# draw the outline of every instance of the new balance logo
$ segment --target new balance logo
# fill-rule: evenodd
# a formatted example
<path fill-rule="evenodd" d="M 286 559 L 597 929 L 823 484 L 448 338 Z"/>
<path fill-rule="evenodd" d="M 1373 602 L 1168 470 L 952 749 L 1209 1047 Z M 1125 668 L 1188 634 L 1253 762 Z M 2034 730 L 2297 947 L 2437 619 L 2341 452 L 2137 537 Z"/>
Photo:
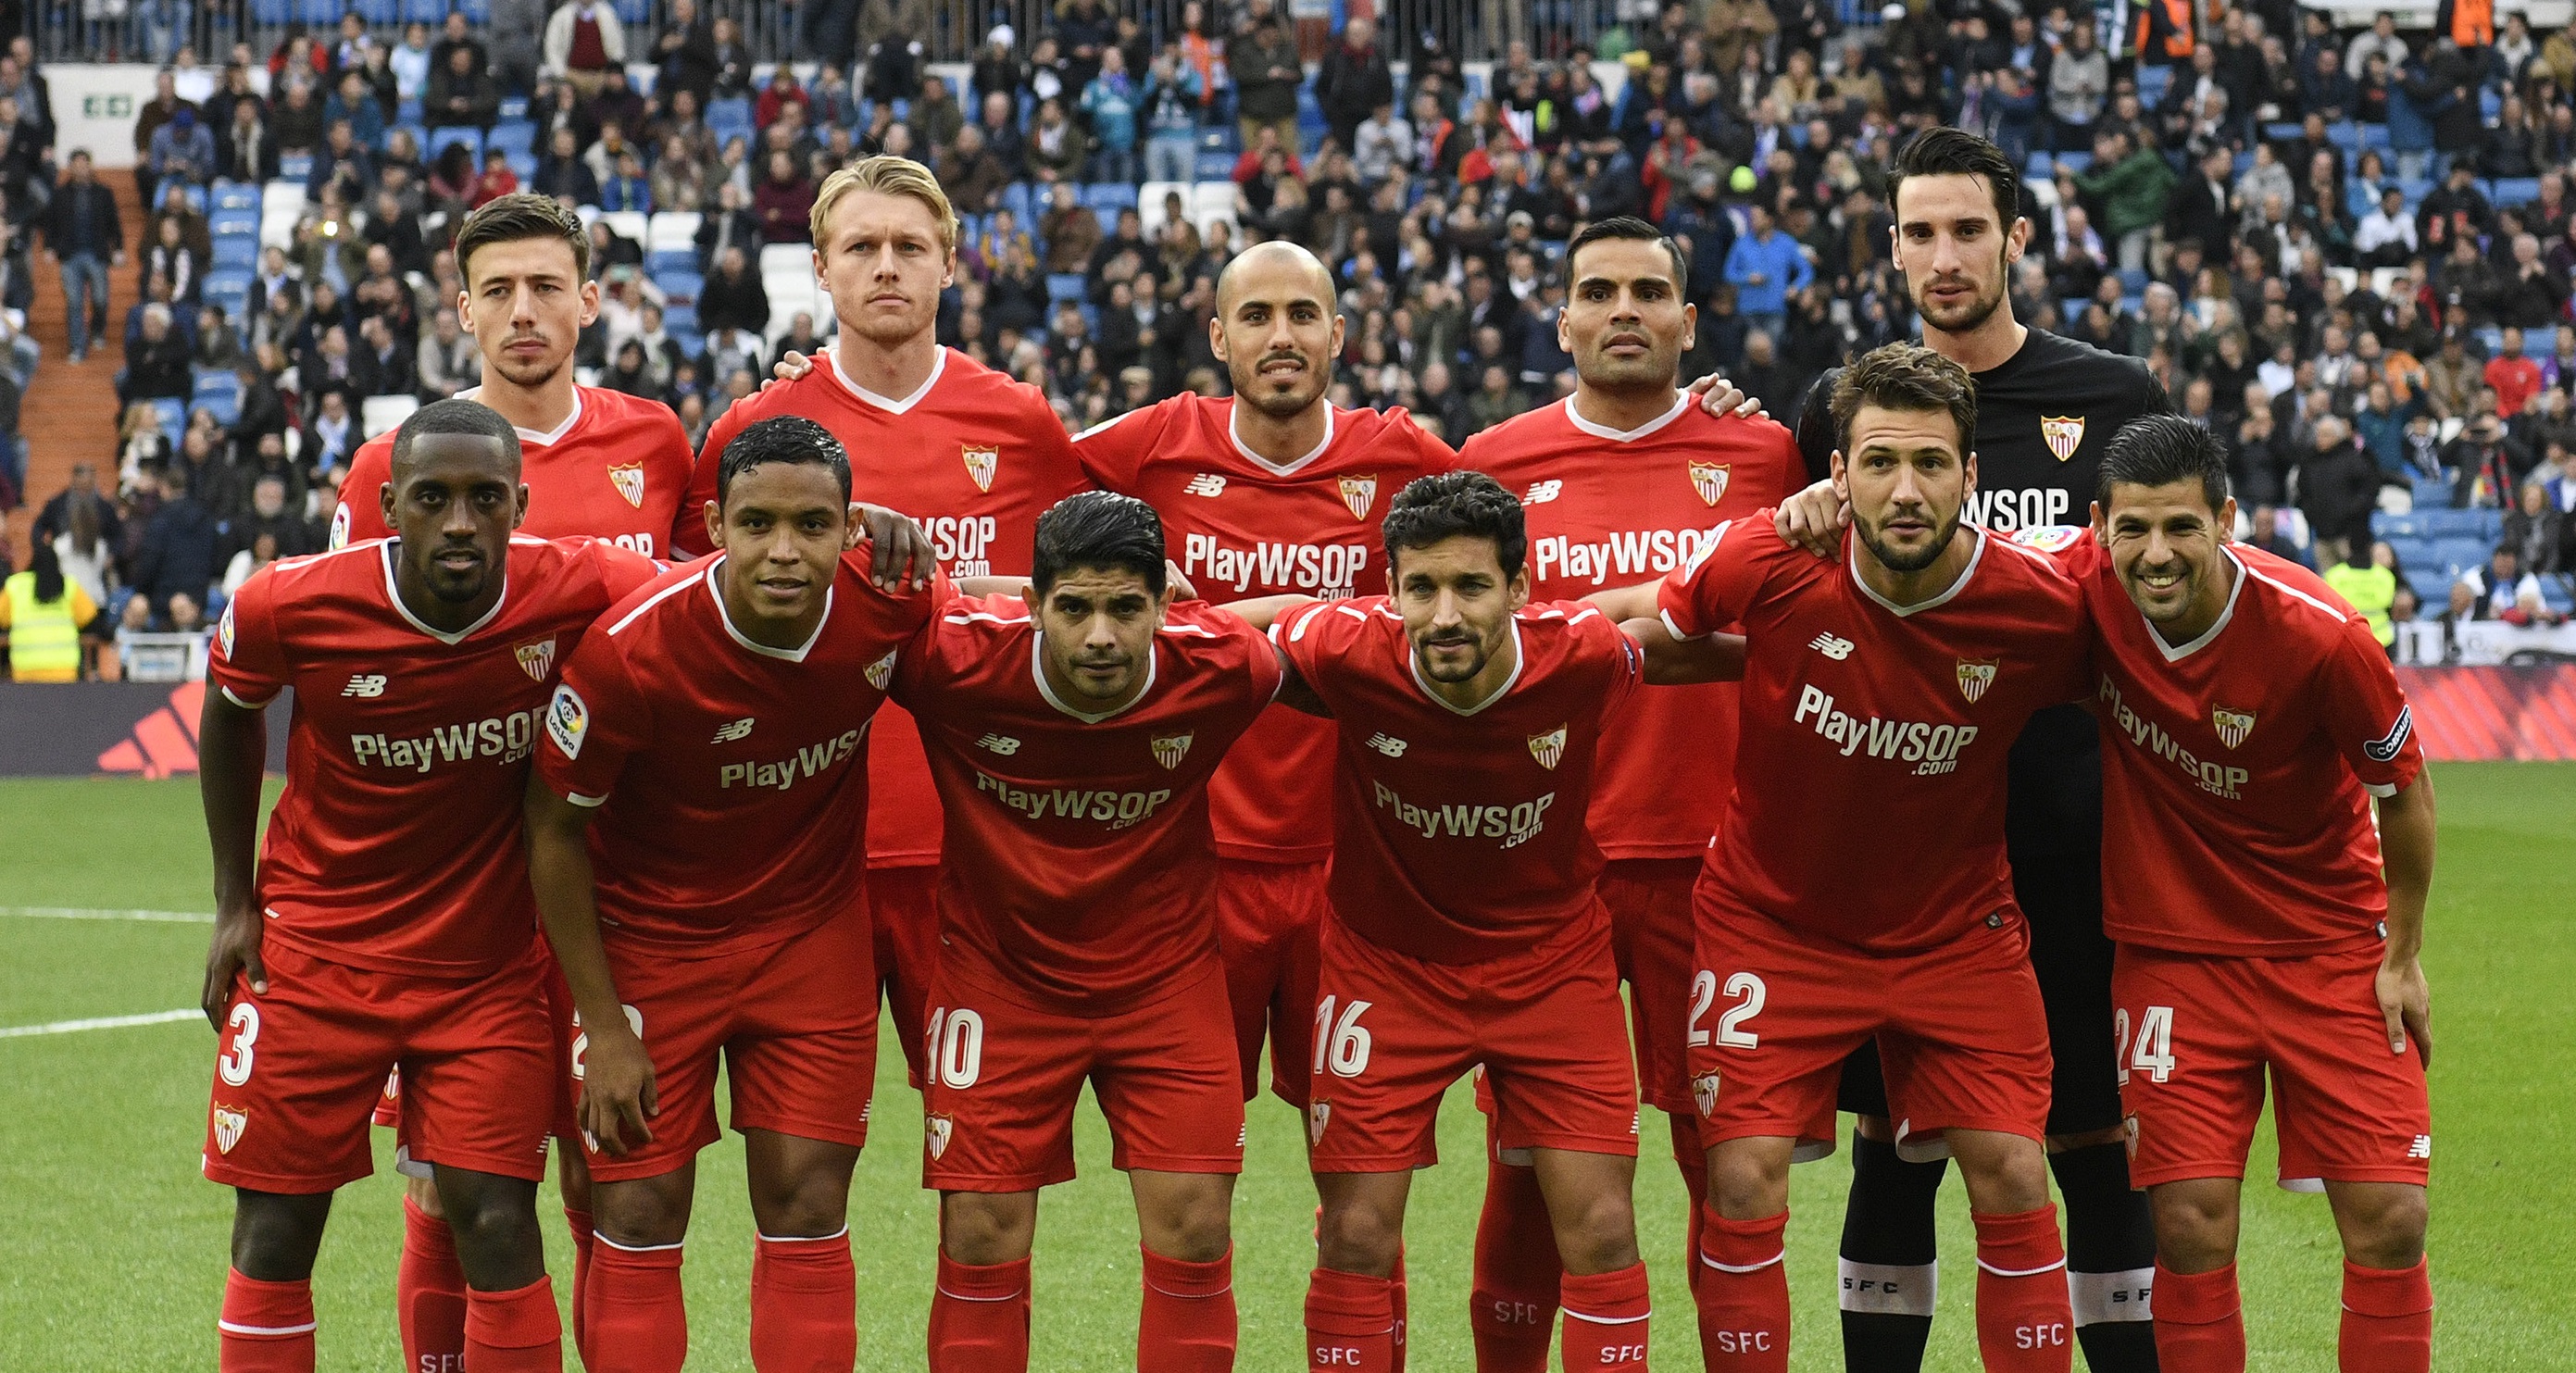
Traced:
<path fill-rule="evenodd" d="M 1401 758 L 1408 746 L 1406 741 L 1392 737 L 1381 732 L 1375 734 L 1366 741 L 1366 746 L 1390 758 Z"/>
<path fill-rule="evenodd" d="M 1523 498 L 1523 505 L 1534 505 L 1552 502 L 1560 496 L 1563 484 L 1561 480 L 1544 480 L 1533 484 Z"/>
<path fill-rule="evenodd" d="M 1015 738 L 994 733 L 989 733 L 977 741 L 977 746 L 1003 756 L 1011 756 L 1021 747 L 1021 741 Z"/>
<path fill-rule="evenodd" d="M 1221 475 L 1209 473 L 1198 473 L 1183 488 L 1184 494 L 1208 498 L 1220 496 L 1226 488 L 1226 478 Z"/>
<path fill-rule="evenodd" d="M 1854 647 L 1853 642 L 1827 632 L 1819 634 L 1808 646 L 1837 662 L 1849 659 Z"/>
<path fill-rule="evenodd" d="M 351 678 L 341 694 L 345 698 L 373 699 L 384 695 L 388 678 L 381 674 L 359 674 Z"/>
<path fill-rule="evenodd" d="M 2418 1135 L 2413 1139 L 2406 1156 L 2410 1159 L 2429 1160 L 2431 1148 L 2431 1137 L 2427 1135 Z"/>
<path fill-rule="evenodd" d="M 755 724 L 755 717 L 746 717 L 721 725 L 710 741 L 714 744 L 724 744 L 738 741 L 748 736 Z"/>

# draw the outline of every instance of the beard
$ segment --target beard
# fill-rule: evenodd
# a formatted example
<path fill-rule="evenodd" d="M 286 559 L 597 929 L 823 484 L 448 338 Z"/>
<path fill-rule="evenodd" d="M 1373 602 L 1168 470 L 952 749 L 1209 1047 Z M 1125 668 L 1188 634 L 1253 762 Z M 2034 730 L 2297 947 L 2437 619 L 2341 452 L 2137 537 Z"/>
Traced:
<path fill-rule="evenodd" d="M 1427 638 L 1418 644 L 1416 659 L 1424 676 L 1436 681 L 1447 683 L 1471 681 L 1485 670 L 1492 656 L 1490 648 L 1480 640 L 1471 637 L 1460 641 L 1436 641 L 1439 647 L 1465 647 L 1472 650 L 1468 662 L 1461 668 L 1442 669 L 1434 667 L 1428 652 L 1436 642 Z"/>
<path fill-rule="evenodd" d="M 2006 273 L 2004 261 L 1999 253 L 1991 289 L 1978 291 L 1964 304 L 1947 307 L 1933 306 L 1928 299 L 1928 290 L 1917 295 L 1914 304 L 1927 327 L 1955 334 L 1973 332 L 1984 325 L 2002 305 L 2006 297 Z"/>
<path fill-rule="evenodd" d="M 1236 395 L 1270 418 L 1284 420 L 1304 412 L 1322 396 L 1330 380 L 1330 367 L 1318 368 L 1312 358 L 1300 358 L 1306 369 L 1296 374 L 1294 384 L 1282 392 L 1258 370 L 1263 365 L 1280 357 L 1274 354 L 1257 361 L 1249 378 L 1232 378 Z"/>
<path fill-rule="evenodd" d="M 1909 552 L 1895 548 L 1884 540 L 1877 528 L 1863 522 L 1855 522 L 1855 528 L 1864 544 L 1878 561 L 1890 571 L 1907 574 L 1919 572 L 1932 565 L 1951 544 L 1960 526 L 1961 514 L 1954 510 L 1935 531 L 1935 536 L 1921 550 Z"/>
<path fill-rule="evenodd" d="M 488 367 L 515 386 L 525 389 L 532 390 L 545 386 L 570 362 L 570 353 L 554 358 L 523 362 L 512 359 L 505 353 L 500 361 L 487 360 Z"/>

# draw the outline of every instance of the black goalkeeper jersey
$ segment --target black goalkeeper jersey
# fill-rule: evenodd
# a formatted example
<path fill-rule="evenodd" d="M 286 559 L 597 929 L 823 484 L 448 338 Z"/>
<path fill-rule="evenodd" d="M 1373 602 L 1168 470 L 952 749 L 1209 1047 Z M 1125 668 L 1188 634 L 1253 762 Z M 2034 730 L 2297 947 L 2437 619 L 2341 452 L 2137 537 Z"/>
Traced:
<path fill-rule="evenodd" d="M 2141 416 L 2172 411 L 2170 397 L 2141 361 L 2033 328 L 2013 358 L 1972 378 L 1976 386 L 1978 489 L 1970 498 L 1962 519 L 2005 533 L 2029 527 L 2087 524 L 2101 453 L 2120 428 Z M 2008 844 L 2013 854 L 2096 850 L 2101 842 L 2101 782 L 2098 731 L 2083 708 L 2069 705 L 2035 713 L 2012 748 L 2007 819 Z M 1841 369 L 1820 376 L 1802 408 L 1797 436 L 1811 481 L 1825 479 L 1837 441 L 1827 402 Z"/>

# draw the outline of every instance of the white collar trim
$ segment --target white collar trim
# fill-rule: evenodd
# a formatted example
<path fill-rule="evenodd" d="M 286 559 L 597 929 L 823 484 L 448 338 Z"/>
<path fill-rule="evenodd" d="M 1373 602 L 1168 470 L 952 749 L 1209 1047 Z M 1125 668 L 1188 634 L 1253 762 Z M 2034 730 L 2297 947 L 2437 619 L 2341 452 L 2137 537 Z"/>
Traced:
<path fill-rule="evenodd" d="M 514 431 L 524 445 L 551 446 L 562 441 L 578 424 L 585 412 L 581 393 L 585 388 L 576 385 L 573 390 L 573 405 L 567 417 L 552 430 L 541 432 L 513 425 Z M 457 393 L 456 399 L 478 400 L 483 387 L 479 386 Z"/>
<path fill-rule="evenodd" d="M 2237 575 L 2221 613 L 2205 631 L 2187 643 L 2178 646 L 2169 643 L 2142 611 L 2139 617 L 2147 629 L 2149 638 L 2159 650 L 2165 662 L 2174 663 L 2192 655 L 2212 643 L 2231 622 L 2234 611 L 2247 583 L 2255 574 L 2236 557 L 2233 549 L 2221 547 L 2230 565 L 2235 567 Z"/>
<path fill-rule="evenodd" d="M 943 374 L 949 350 L 943 346 L 936 350 L 933 365 L 927 377 L 913 393 L 901 399 L 888 398 L 872 391 L 856 382 L 842 365 L 841 353 L 845 343 L 836 341 L 830 349 L 831 371 L 843 387 L 859 400 L 875 408 L 899 415 L 915 407 L 931 393 Z"/>
<path fill-rule="evenodd" d="M 1861 576 L 1858 565 L 1860 542 L 1856 530 L 1851 538 L 1847 564 L 1852 581 L 1865 596 L 1899 618 L 1939 607 L 1956 597 L 1971 581 L 1980 563 L 1987 544 L 1988 532 L 1979 525 L 1962 525 L 1974 532 L 1977 540 L 1969 561 L 1950 586 L 1931 598 L 1909 605 L 1901 605 L 1880 594 Z"/>
<path fill-rule="evenodd" d="M 1408 666 L 1414 681 L 1428 698 L 1456 715 L 1471 717 L 1477 715 L 1510 692 L 1525 669 L 1526 659 L 1518 618 L 1516 613 L 1510 621 L 1511 639 L 1514 661 L 1511 673 L 1491 694 L 1471 707 L 1458 707 L 1434 691 L 1431 682 L 1422 676 L 1419 658 L 1407 635 L 1403 647 Z"/>
<path fill-rule="evenodd" d="M 730 618 L 717 575 L 728 555 L 719 553 L 710 562 L 702 580 L 710 592 L 719 621 L 730 638 L 740 647 L 758 655 L 800 664 L 805 661 L 831 620 L 834 588 L 827 587 L 823 614 L 809 638 L 795 649 L 780 649 L 759 643 L 744 635 Z"/>
<path fill-rule="evenodd" d="M 1336 427 L 1336 409 L 1328 401 L 1325 405 L 1325 427 L 1322 439 L 1313 449 L 1296 459 L 1284 464 L 1274 462 L 1258 453 L 1244 441 L 1238 427 L 1240 400 L 1238 396 L 1229 402 L 1228 435 L 1238 453 L 1264 470 L 1277 475 L 1287 475 L 1301 470 L 1322 456 L 1333 443 Z"/>
<path fill-rule="evenodd" d="M 1693 397 L 1676 389 L 1673 405 L 1667 412 L 1634 429 L 1619 430 L 1590 421 L 1581 414 L 1575 396 L 1569 396 L 1563 403 L 1564 411 L 1571 424 L 1580 432 L 1613 442 L 1628 442 L 1651 435 L 1680 418 L 1689 408 Z"/>
<path fill-rule="evenodd" d="M 390 538 L 381 542 L 381 553 L 389 601 L 403 620 L 422 633 L 448 646 L 455 646 L 497 620 L 507 602 L 508 586 L 508 555 L 506 546 L 501 574 L 503 579 L 502 592 L 488 611 L 465 629 L 451 633 L 434 628 L 417 617 L 402 599 L 396 575 L 396 551 L 400 539 Z"/>
<path fill-rule="evenodd" d="M 1151 641 L 1147 647 L 1148 658 L 1145 680 L 1137 692 L 1126 702 L 1110 710 L 1099 712 L 1085 711 L 1067 703 L 1054 691 L 1043 670 L 1043 631 L 1035 627 L 1032 615 L 1031 656 L 1030 660 L 1033 679 L 1042 698 L 1059 712 L 1088 724 L 1098 724 L 1125 712 L 1148 698 L 1154 689 L 1158 656 Z"/>

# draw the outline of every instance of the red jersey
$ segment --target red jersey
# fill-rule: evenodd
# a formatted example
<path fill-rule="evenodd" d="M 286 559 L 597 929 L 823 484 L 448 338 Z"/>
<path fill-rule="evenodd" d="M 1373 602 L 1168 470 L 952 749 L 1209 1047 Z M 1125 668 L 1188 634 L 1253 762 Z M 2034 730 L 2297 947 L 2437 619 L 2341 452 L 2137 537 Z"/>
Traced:
<path fill-rule="evenodd" d="M 2241 544 L 2223 547 L 2238 574 L 2224 611 L 2208 632 L 2181 647 L 2169 646 L 2137 611 L 2090 529 L 2023 530 L 2014 540 L 2052 552 L 2083 588 L 2094 626 L 2095 704 L 2105 738 L 2105 929 L 2116 940 L 2182 953 L 2263 958 L 2303 958 L 2376 940 L 2388 897 L 2368 795 L 2388 796 L 2415 780 L 2424 764 L 2409 705 L 2369 624 L 2306 568 Z"/>
<path fill-rule="evenodd" d="M 589 836 L 603 935 L 675 957 L 698 958 L 752 950 L 793 937 L 848 908 L 863 890 L 864 854 L 851 842 L 867 816 L 868 782 L 860 751 L 902 646 L 925 624 L 938 600 L 930 593 L 889 597 L 870 582 L 867 548 L 841 558 L 821 624 L 805 645 L 790 651 L 757 644 L 740 633 L 723 608 L 718 581 L 723 555 L 678 567 L 612 609 L 568 662 L 548 714 L 538 767 L 549 788 L 577 804 L 602 807 Z"/>
<path fill-rule="evenodd" d="M 1271 637 L 1334 716 L 1339 738 L 1331 892 L 1336 916 L 1349 930 L 1396 952 L 1440 963 L 1472 963 L 1532 948 L 1593 907 L 1602 856 L 1584 826 L 1603 727 L 1642 679 L 1642 650 L 1590 605 L 1530 604 L 1512 618 L 1517 668 L 1495 695 L 1468 711 L 1431 696 L 1418 671 L 1402 618 L 1385 596 L 1290 607 L 1275 621 Z"/>
<path fill-rule="evenodd" d="M 1771 420 L 1708 416 L 1691 395 L 1677 394 L 1672 410 L 1634 431 L 1608 429 L 1576 414 L 1573 398 L 1516 417 L 1467 440 L 1459 464 L 1485 473 L 1521 496 L 1528 532 L 1533 601 L 1570 601 L 1666 575 L 1686 563 L 1722 522 L 1778 503 L 1805 483 L 1801 456 L 1792 433 Z M 1733 683 L 1710 683 L 1648 691 L 1631 704 L 1599 765 L 1588 822 L 1595 840 L 1610 860 L 1697 857 L 1705 851 L 1724 807 L 1726 787 L 1708 781 L 1733 777 L 1738 687 Z"/>
<path fill-rule="evenodd" d="M 667 558 L 694 526 L 696 544 L 704 543 L 702 507 L 686 501 L 695 463 L 686 434 L 670 407 L 614 391 L 576 385 L 573 413 L 551 434 L 518 428 L 523 451 L 523 480 L 531 496 L 521 533 L 538 538 L 599 537 L 650 557 Z M 378 490 L 391 479 L 393 431 L 369 440 L 353 455 L 331 526 L 332 548 L 393 535 L 382 516 Z"/>
<path fill-rule="evenodd" d="M 375 971 L 450 979 L 486 976 L 521 956 L 538 927 L 521 838 L 527 766 L 558 667 L 605 610 L 656 573 L 652 561 L 598 542 L 511 539 L 502 598 L 480 622 L 457 634 L 435 631 L 412 616 L 394 593 L 394 543 L 372 540 L 330 553 L 281 561 L 253 576 L 226 606 L 209 654 L 210 680 L 238 706 L 259 707 L 285 688 L 295 691 L 286 784 L 270 818 L 255 883 L 268 937 L 327 961 Z"/>
<path fill-rule="evenodd" d="M 1234 433 L 1234 400 L 1182 395 L 1088 431 L 1076 439 L 1085 467 L 1100 486 L 1147 501 L 1162 515 L 1172 556 L 1202 595 L 1220 602 L 1293 593 L 1329 599 L 1380 593 L 1387 583 L 1380 522 L 1394 495 L 1417 477 L 1450 470 L 1455 454 L 1401 411 L 1327 409 L 1326 437 L 1316 450 L 1282 467 L 1255 455 Z M 1321 862 L 1329 858 L 1332 724 L 1284 707 L 1269 711 L 1219 769 L 1211 791 L 1217 851 L 1228 859 L 1285 863 Z"/>
<path fill-rule="evenodd" d="M 1195 602 L 1176 605 L 1154 639 L 1145 689 L 1125 708 L 1095 714 L 1059 697 L 1042 676 L 1039 635 L 1020 597 L 954 600 L 898 662 L 892 691 L 916 711 L 945 806 L 945 853 L 937 893 L 943 941 L 975 956 L 945 964 L 976 980 L 999 976 L 999 991 L 1066 1014 L 1100 1016 L 1181 987 L 1188 967 L 1215 959 L 1214 868 L 1207 789 L 1221 758 L 1275 697 L 1282 678 L 1275 653 L 1258 631 L 1232 615 Z"/>
<path fill-rule="evenodd" d="M 689 503 L 694 508 L 714 499 L 720 456 L 735 434 L 760 419 L 792 414 L 818 421 L 844 444 L 853 468 L 853 498 L 895 509 L 922 524 L 948 577 L 1025 576 L 1031 571 L 1036 518 L 1062 498 L 1091 486 L 1058 419 L 1041 392 L 943 347 L 928 379 L 909 398 L 893 399 L 869 393 L 840 369 L 836 347 L 824 351 L 804 378 L 774 385 L 731 406 L 709 431 Z M 911 714 L 890 706 L 875 721 L 870 761 L 874 802 L 866 834 L 867 857 L 874 866 L 928 866 L 938 862 L 941 834 L 940 804 Z M 705 551 L 703 529 L 679 544 L 685 552 Z"/>
<path fill-rule="evenodd" d="M 1735 788 L 1702 876 L 1728 900 L 1807 934 L 1875 952 L 1913 953 L 1959 936 L 1970 924 L 2014 903 L 2005 857 L 2005 774 L 2010 746 L 2033 711 L 2086 695 L 2085 610 L 2073 581 L 2045 557 L 1968 524 L 1976 549 L 1951 589 L 1910 607 L 1897 607 L 1860 582 L 1857 538 L 1846 534 L 1842 557 L 1825 561 L 1780 540 L 1766 510 L 1729 524 L 1659 588 L 1660 610 L 1674 634 L 1691 638 L 1739 623 L 1747 640 Z"/>

